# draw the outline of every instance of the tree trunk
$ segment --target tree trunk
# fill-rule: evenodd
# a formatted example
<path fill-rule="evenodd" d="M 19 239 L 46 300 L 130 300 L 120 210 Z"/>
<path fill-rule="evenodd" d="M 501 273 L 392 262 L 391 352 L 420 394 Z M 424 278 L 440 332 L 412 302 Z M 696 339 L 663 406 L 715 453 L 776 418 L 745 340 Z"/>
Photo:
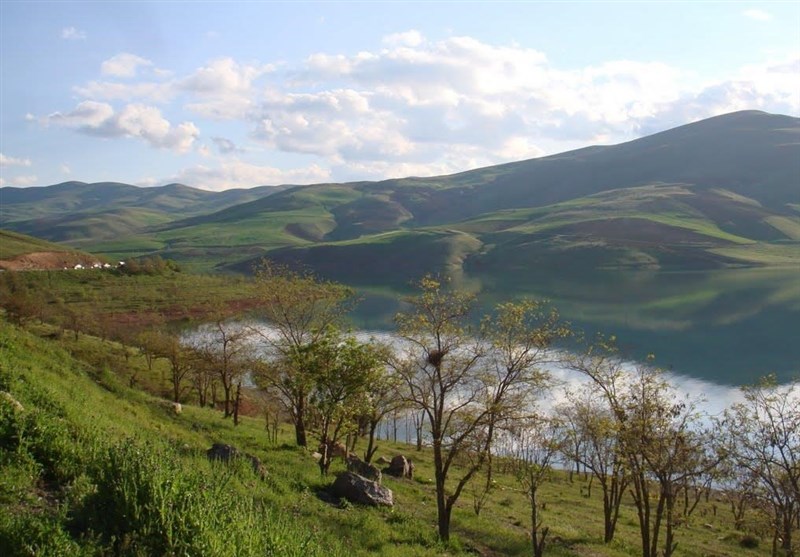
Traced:
<path fill-rule="evenodd" d="M 377 451 L 378 447 L 375 444 L 375 436 L 376 432 L 379 422 L 378 420 L 370 420 L 369 424 L 368 439 L 368 445 L 366 450 L 364 454 L 364 462 L 370 463 L 372 458 Z"/>
<path fill-rule="evenodd" d="M 444 472 L 444 464 L 441 445 L 439 441 L 434 440 L 434 462 L 436 485 L 438 531 L 440 540 L 444 542 L 449 542 L 450 510 L 447 506 L 445 488 L 445 484 L 446 478 Z"/>
<path fill-rule="evenodd" d="M 237 383 L 237 384 L 233 410 L 234 425 L 237 426 L 239 425 L 239 415 L 241 399 L 241 382 Z"/>

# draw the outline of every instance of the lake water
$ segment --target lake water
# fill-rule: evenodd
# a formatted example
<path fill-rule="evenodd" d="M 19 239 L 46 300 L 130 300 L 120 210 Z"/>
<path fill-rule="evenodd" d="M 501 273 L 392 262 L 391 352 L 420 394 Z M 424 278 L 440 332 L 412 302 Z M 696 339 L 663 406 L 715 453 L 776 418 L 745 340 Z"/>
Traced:
<path fill-rule="evenodd" d="M 705 382 L 709 385 L 735 386 L 752 383 L 765 374 L 775 373 L 781 383 L 800 376 L 800 269 L 729 269 L 721 271 L 696 271 L 692 272 L 594 271 L 590 277 L 554 271 L 508 273 L 500 282 L 473 276 L 467 284 L 479 291 L 483 313 L 497 303 L 508 299 L 504 293 L 517 292 L 530 297 L 550 300 L 568 320 L 591 336 L 598 332 L 616 336 L 621 347 L 632 360 L 641 360 L 651 353 L 656 355 L 656 364 L 678 376 Z M 392 318 L 401 307 L 401 292 L 365 292 L 363 301 L 354 314 L 354 325 L 360 328 L 389 331 L 393 328 Z"/>

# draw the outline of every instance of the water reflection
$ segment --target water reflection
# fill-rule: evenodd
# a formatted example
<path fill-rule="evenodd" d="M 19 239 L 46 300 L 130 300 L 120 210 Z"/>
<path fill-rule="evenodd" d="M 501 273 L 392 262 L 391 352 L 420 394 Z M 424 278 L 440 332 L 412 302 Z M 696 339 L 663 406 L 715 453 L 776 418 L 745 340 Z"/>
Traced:
<path fill-rule="evenodd" d="M 800 269 L 749 268 L 714 271 L 671 272 L 640 271 L 594 271 L 590 277 L 579 273 L 539 272 L 509 272 L 499 279 L 481 277 L 481 314 L 496 303 L 508 299 L 508 292 L 549 300 L 558 307 L 564 317 L 590 335 L 599 332 L 616 335 L 626 353 L 633 359 L 641 359 L 654 352 L 657 365 L 681 375 L 724 385 L 747 384 L 766 374 L 775 373 L 782 383 L 797 377 L 800 370 Z M 355 327 L 389 331 L 393 328 L 392 318 L 401 307 L 402 292 L 366 292 L 354 316 Z"/>

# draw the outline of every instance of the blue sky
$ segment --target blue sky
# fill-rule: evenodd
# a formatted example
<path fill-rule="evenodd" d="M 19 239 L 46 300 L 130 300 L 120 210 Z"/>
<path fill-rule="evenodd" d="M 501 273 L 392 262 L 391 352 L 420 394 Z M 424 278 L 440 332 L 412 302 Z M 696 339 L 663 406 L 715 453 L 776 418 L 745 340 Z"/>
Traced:
<path fill-rule="evenodd" d="M 800 117 L 800 2 L 146 2 L 20 2 L 1 0 L 0 9 L 0 186 L 48 185 L 68 180 L 117 181 L 147 186 L 176 182 L 207 189 L 435 175 L 555 153 L 592 144 L 617 143 L 722 113 L 751 108 Z"/>

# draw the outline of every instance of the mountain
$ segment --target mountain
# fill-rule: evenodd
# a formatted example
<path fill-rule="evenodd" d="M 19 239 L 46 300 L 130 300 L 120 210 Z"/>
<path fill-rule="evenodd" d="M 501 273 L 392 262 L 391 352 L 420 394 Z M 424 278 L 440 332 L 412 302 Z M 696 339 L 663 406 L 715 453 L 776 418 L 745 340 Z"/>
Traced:
<path fill-rule="evenodd" d="M 246 190 L 211 193 L 175 184 L 156 189 L 111 183 L 87 184 L 72 182 L 44 188 L 1 188 L 3 227 L 113 255 L 155 252 L 202 266 L 246 271 L 262 256 L 306 265 L 331 278 L 365 286 L 388 281 L 397 287 L 426 272 L 446 272 L 457 276 L 521 271 L 551 266 L 585 269 L 713 269 L 734 266 L 797 263 L 800 234 L 800 119 L 751 110 L 707 119 L 618 145 L 590 147 L 556 155 L 436 177 Z"/>
<path fill-rule="evenodd" d="M 86 183 L 72 181 L 50 186 L 23 188 L 8 187 L 0 188 L 0 226 L 55 241 L 66 241 L 81 245 L 99 240 L 135 234 L 150 227 L 193 215 L 202 214 L 272 194 L 285 188 L 264 186 L 248 189 L 235 189 L 218 192 L 205 191 L 180 184 L 171 184 L 160 187 L 146 188 L 115 182 Z"/>

